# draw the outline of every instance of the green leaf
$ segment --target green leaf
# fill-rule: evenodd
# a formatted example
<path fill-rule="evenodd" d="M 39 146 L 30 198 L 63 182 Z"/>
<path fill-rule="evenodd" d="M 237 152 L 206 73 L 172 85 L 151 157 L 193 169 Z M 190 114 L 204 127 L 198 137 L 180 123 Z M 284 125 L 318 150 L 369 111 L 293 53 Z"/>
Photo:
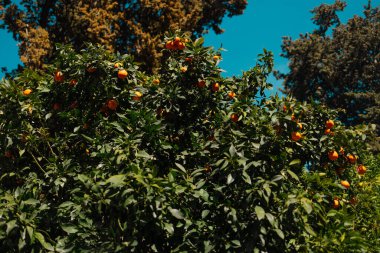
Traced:
<path fill-rule="evenodd" d="M 265 216 L 265 211 L 262 207 L 258 206 L 255 206 L 255 212 L 259 220 L 262 220 Z"/>
<path fill-rule="evenodd" d="M 148 154 L 146 151 L 142 150 L 140 151 L 137 153 L 136 152 L 136 157 L 140 157 L 150 159 L 154 158 L 153 157 L 153 156 Z"/>
<path fill-rule="evenodd" d="M 125 174 L 118 174 L 120 175 L 116 175 L 112 176 L 106 180 L 107 183 L 111 183 L 112 185 L 117 187 L 122 186 L 126 185 L 125 184 L 124 180 L 125 178 Z"/>
<path fill-rule="evenodd" d="M 206 218 L 210 212 L 209 210 L 203 210 L 202 213 L 201 217 L 202 215 L 202 219 Z"/>
<path fill-rule="evenodd" d="M 48 120 L 50 117 L 51 119 L 52 113 L 49 113 L 45 115 L 45 120 Z"/>
<path fill-rule="evenodd" d="M 176 218 L 179 219 L 184 219 L 184 217 L 180 210 L 176 209 L 169 208 L 170 213 Z"/>
<path fill-rule="evenodd" d="M 36 233 L 35 231 L 34 236 L 40 243 L 45 249 L 52 251 L 54 251 L 54 248 L 50 243 L 46 242 L 44 237 L 41 233 L 37 232 Z"/>
<path fill-rule="evenodd" d="M 175 163 L 175 164 L 182 172 L 187 173 L 186 169 L 180 164 L 179 163 Z"/>
<path fill-rule="evenodd" d="M 309 214 L 312 212 L 313 208 L 311 204 L 311 200 L 310 200 L 306 198 L 302 198 L 301 201 L 301 203 L 306 212 Z"/>
<path fill-rule="evenodd" d="M 75 226 L 65 225 L 61 225 L 61 227 L 65 232 L 69 234 L 75 233 L 79 230 L 74 227 Z"/>
<path fill-rule="evenodd" d="M 6 227 L 6 232 L 7 236 L 15 227 L 19 227 L 17 226 L 17 222 L 16 220 L 12 220 L 6 223 L 7 229 Z"/>
<path fill-rule="evenodd" d="M 297 175 L 295 173 L 288 169 L 287 171 L 290 176 L 294 179 L 298 181 L 299 181 L 299 179 Z"/>
<path fill-rule="evenodd" d="M 301 160 L 299 159 L 294 159 L 296 160 L 292 160 L 289 164 L 290 166 L 294 165 L 302 163 L 301 162 Z"/>
<path fill-rule="evenodd" d="M 281 239 L 284 239 L 285 237 L 283 232 L 281 231 L 283 230 L 278 229 L 274 229 L 274 230 Z"/>
<path fill-rule="evenodd" d="M 230 173 L 227 178 L 227 183 L 228 185 L 232 183 L 234 180 L 234 179 Z"/>
<path fill-rule="evenodd" d="M 30 198 L 31 199 L 29 199 L 25 201 L 23 201 L 24 204 L 29 205 L 35 205 L 41 202 L 38 201 L 38 200 Z"/>

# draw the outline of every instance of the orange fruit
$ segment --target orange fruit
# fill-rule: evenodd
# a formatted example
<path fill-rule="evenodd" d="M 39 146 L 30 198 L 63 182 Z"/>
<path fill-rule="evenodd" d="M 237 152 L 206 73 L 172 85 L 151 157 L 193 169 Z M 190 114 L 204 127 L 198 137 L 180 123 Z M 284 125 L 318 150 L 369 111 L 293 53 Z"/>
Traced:
<path fill-rule="evenodd" d="M 53 106 L 53 110 L 60 110 L 61 109 L 61 105 L 58 103 L 54 103 Z"/>
<path fill-rule="evenodd" d="M 64 76 L 62 72 L 61 71 L 57 71 L 54 75 L 54 80 L 57 82 L 63 82 L 64 78 Z"/>
<path fill-rule="evenodd" d="M 142 95 L 142 93 L 138 91 L 135 92 L 135 97 L 134 95 L 132 99 L 136 101 L 139 101 L 141 99 Z"/>
<path fill-rule="evenodd" d="M 296 119 L 294 114 L 292 114 L 291 119 L 293 121 L 297 120 Z"/>
<path fill-rule="evenodd" d="M 302 130 L 303 129 L 303 125 L 301 123 L 297 123 L 297 126 L 299 130 Z"/>
<path fill-rule="evenodd" d="M 175 42 L 179 43 L 181 40 L 181 38 L 179 37 L 175 37 L 174 42 Z"/>
<path fill-rule="evenodd" d="M 237 122 L 239 120 L 239 116 L 237 114 L 233 113 L 230 117 L 233 122 Z"/>
<path fill-rule="evenodd" d="M 325 129 L 324 133 L 325 135 L 329 135 L 331 133 L 331 129 Z"/>
<path fill-rule="evenodd" d="M 220 88 L 219 83 L 214 83 L 212 86 L 212 90 L 215 92 L 219 91 L 219 86 Z"/>
<path fill-rule="evenodd" d="M 185 60 L 187 62 L 192 62 L 193 58 L 191 57 L 186 57 Z"/>
<path fill-rule="evenodd" d="M 179 42 L 177 46 L 178 49 L 181 50 L 185 49 L 185 44 L 183 42 Z"/>
<path fill-rule="evenodd" d="M 292 132 L 291 135 L 291 137 L 293 141 L 297 141 L 301 139 L 302 138 L 302 134 L 298 132 Z"/>
<path fill-rule="evenodd" d="M 214 60 L 216 61 L 220 59 L 220 56 L 218 55 L 214 55 L 213 57 L 213 61 Z"/>
<path fill-rule="evenodd" d="M 200 80 L 199 82 L 198 80 L 197 86 L 200 88 L 204 88 L 206 86 L 206 82 L 204 80 Z"/>
<path fill-rule="evenodd" d="M 128 76 L 128 72 L 124 69 L 122 69 L 118 71 L 118 78 L 123 79 L 124 79 Z"/>
<path fill-rule="evenodd" d="M 8 158 L 12 158 L 12 156 L 13 156 L 11 151 L 6 151 L 4 154 L 4 156 Z"/>
<path fill-rule="evenodd" d="M 71 103 L 69 107 L 70 109 L 74 109 L 78 107 L 78 101 L 75 101 Z"/>
<path fill-rule="evenodd" d="M 30 95 L 32 92 L 32 90 L 31 89 L 27 89 L 23 91 L 23 95 L 26 96 Z"/>
<path fill-rule="evenodd" d="M 334 127 L 334 121 L 333 121 L 329 119 L 329 120 L 326 121 L 326 125 L 325 123 L 327 129 L 330 129 Z"/>
<path fill-rule="evenodd" d="M 348 159 L 351 164 L 352 164 L 356 163 L 357 159 L 355 155 L 353 155 L 351 154 L 347 156 Z"/>
<path fill-rule="evenodd" d="M 332 161 L 333 161 L 337 160 L 339 156 L 337 152 L 335 151 L 331 151 L 329 152 L 328 153 L 328 158 Z"/>
<path fill-rule="evenodd" d="M 228 96 L 231 100 L 232 99 L 234 98 L 236 94 L 232 91 L 231 90 L 228 94 Z"/>
<path fill-rule="evenodd" d="M 96 72 L 97 69 L 95 68 L 97 67 L 93 67 L 91 66 L 87 68 L 87 72 L 92 73 Z"/>
<path fill-rule="evenodd" d="M 364 175 L 366 173 L 367 169 L 364 165 L 359 165 L 357 169 L 359 175 Z"/>
<path fill-rule="evenodd" d="M 70 86 L 75 86 L 78 82 L 78 81 L 74 79 L 70 81 Z"/>
<path fill-rule="evenodd" d="M 286 112 L 287 110 L 287 106 L 285 104 L 283 107 L 283 112 Z"/>
<path fill-rule="evenodd" d="M 341 183 L 341 185 L 347 189 L 350 187 L 350 183 L 348 181 L 344 180 L 343 180 L 339 183 Z"/>
<path fill-rule="evenodd" d="M 181 72 L 183 72 L 183 73 L 187 71 L 187 67 L 185 66 L 184 66 L 180 68 Z"/>
<path fill-rule="evenodd" d="M 117 109 L 118 105 L 118 102 L 114 99 L 110 99 L 109 101 L 108 99 L 107 106 L 110 110 L 114 110 L 113 111 Z"/>
<path fill-rule="evenodd" d="M 114 68 L 119 68 L 123 67 L 122 63 L 117 62 L 117 63 L 114 64 Z"/>
<path fill-rule="evenodd" d="M 343 147 L 340 147 L 339 154 L 344 155 L 344 151 L 345 152 Z"/>
<path fill-rule="evenodd" d="M 166 42 L 166 46 L 165 44 L 166 49 L 170 49 L 170 50 L 174 49 L 174 42 L 173 41 L 170 41 Z"/>
<path fill-rule="evenodd" d="M 339 201 L 338 197 L 337 199 L 336 197 L 333 201 L 333 208 L 335 209 L 339 208 L 339 203 L 340 205 Z"/>

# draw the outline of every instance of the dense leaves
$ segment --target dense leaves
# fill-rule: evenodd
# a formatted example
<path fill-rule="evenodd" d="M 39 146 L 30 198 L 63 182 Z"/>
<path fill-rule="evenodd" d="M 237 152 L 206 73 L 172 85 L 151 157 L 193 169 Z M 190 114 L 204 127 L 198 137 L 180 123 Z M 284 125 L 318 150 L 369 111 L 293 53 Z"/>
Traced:
<path fill-rule="evenodd" d="M 273 66 L 271 52 L 264 51 L 256 65 L 238 77 L 222 78 L 217 64 L 222 60 L 220 52 L 202 46 L 203 39 L 192 41 L 181 34 L 166 38 L 167 43 L 185 42 L 187 47 L 182 50 L 170 46 L 162 52 L 168 60 L 155 76 L 142 73 L 131 56 L 111 54 L 104 49 L 90 45 L 79 54 L 69 47 L 59 47 L 56 62 L 43 72 L 26 70 L 13 80 L 3 80 L 0 84 L 1 131 L 0 188 L 0 243 L 2 250 L 13 252 L 69 251 L 136 252 L 302 252 L 314 251 L 329 252 L 338 247 L 341 252 L 375 251 L 379 249 L 378 213 L 361 213 L 379 205 L 378 199 L 368 199 L 369 187 L 378 187 L 356 171 L 359 164 L 365 163 L 370 174 L 376 161 L 366 164 L 368 154 L 365 150 L 366 128 L 346 129 L 338 120 L 326 126 L 325 121 L 334 119 L 336 114 L 319 105 L 294 102 L 291 98 L 265 97 L 265 90 L 272 86 L 265 81 Z M 327 154 L 334 149 L 339 153 L 338 158 L 332 162 Z M 343 179 L 350 183 L 349 190 L 340 185 Z M 348 154 L 355 155 L 355 162 L 349 163 Z M 299 139 L 292 140 L 293 133 L 298 133 Z M 353 198 L 360 201 L 350 203 Z"/>

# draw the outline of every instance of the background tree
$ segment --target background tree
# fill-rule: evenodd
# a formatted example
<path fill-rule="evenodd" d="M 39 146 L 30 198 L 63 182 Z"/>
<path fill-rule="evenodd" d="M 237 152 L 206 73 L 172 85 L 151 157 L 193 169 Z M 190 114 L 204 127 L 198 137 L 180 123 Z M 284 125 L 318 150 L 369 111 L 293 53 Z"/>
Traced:
<path fill-rule="evenodd" d="M 155 70 L 160 63 L 163 34 L 167 31 L 180 29 L 186 31 L 191 31 L 192 35 L 196 37 L 211 28 L 217 33 L 223 33 L 220 25 L 224 16 L 232 16 L 242 14 L 247 4 L 247 0 L 226 0 L 216 1 L 210 0 L 182 1 L 162 0 L 135 0 L 131 1 L 123 0 L 86 0 L 82 1 L 70 0 L 63 1 L 57 0 L 46 1 L 42 0 L 23 0 L 18 6 L 15 1 L 4 0 L 0 2 L 0 27 L 12 32 L 14 39 L 20 42 L 19 51 L 22 62 L 29 67 L 39 68 L 51 58 L 56 43 L 72 43 L 76 49 L 83 48 L 85 42 L 99 43 L 106 46 L 111 51 L 127 52 L 136 56 L 137 60 L 144 63 L 144 67 L 148 70 Z"/>
<path fill-rule="evenodd" d="M 284 80 L 285 92 L 292 95 L 298 99 L 304 101 L 316 100 L 324 103 L 330 107 L 344 109 L 338 116 L 345 124 L 352 125 L 364 122 L 369 123 L 374 123 L 380 126 L 379 96 L 380 90 L 380 16 L 379 9 L 371 7 L 370 0 L 364 11 L 364 17 L 354 16 L 345 25 L 341 23 L 336 13 L 343 10 L 346 5 L 343 1 L 337 1 L 333 4 L 329 5 L 324 4 L 311 11 L 314 13 L 313 22 L 319 27 L 311 33 L 301 35 L 299 39 L 293 40 L 289 37 L 284 38 L 282 47 L 283 51 L 282 56 L 289 59 L 289 73 L 277 75 Z M 380 133 L 379 126 L 376 133 Z"/>

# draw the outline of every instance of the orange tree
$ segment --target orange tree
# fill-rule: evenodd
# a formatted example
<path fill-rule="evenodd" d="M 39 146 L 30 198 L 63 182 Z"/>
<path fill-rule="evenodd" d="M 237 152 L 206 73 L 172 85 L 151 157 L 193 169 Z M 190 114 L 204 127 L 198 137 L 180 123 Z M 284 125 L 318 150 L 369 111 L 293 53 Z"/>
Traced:
<path fill-rule="evenodd" d="M 365 162 L 365 129 L 347 129 L 334 119 L 336 114 L 317 104 L 298 103 L 290 98 L 264 97 L 264 91 L 271 86 L 265 81 L 272 69 L 272 57 L 270 52 L 264 51 L 256 65 L 240 77 L 222 78 L 218 64 L 221 59 L 220 52 L 202 46 L 203 40 L 190 41 L 182 35 L 166 37 L 165 51 L 166 63 L 155 76 L 143 74 L 130 56 L 111 54 L 104 49 L 90 45 L 79 54 L 69 47 L 59 47 L 55 62 L 46 72 L 26 70 L 13 80 L 2 80 L 0 87 L 1 132 L 0 189 L 0 246 L 7 252 L 36 252 L 55 251 L 59 252 L 100 250 L 106 252 L 192 252 L 196 251 L 215 252 L 280 252 L 335 251 L 337 247 L 342 252 L 378 250 L 379 229 L 375 229 L 377 214 L 363 216 L 359 209 L 368 210 L 379 206 L 377 200 L 368 201 L 368 191 L 363 190 L 364 172 L 372 170 Z"/>

